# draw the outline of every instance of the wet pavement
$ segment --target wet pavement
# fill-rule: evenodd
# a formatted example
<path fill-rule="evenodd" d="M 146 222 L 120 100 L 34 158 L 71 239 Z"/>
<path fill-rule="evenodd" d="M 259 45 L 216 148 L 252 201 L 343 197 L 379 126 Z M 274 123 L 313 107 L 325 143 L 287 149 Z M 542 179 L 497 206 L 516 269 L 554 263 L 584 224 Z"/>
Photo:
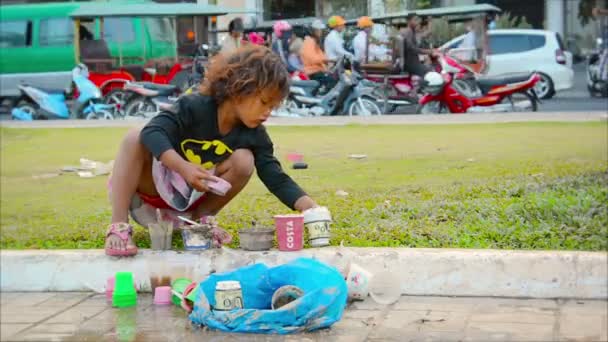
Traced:
<path fill-rule="evenodd" d="M 104 295 L 88 293 L 1 293 L 1 341 L 234 341 L 604 341 L 608 340 L 608 302 L 604 300 L 538 300 L 491 298 L 403 296 L 399 302 L 389 306 L 376 305 L 371 299 L 349 305 L 341 321 L 329 329 L 312 333 L 284 336 L 229 334 L 208 331 L 191 325 L 184 311 L 174 306 L 154 306 L 150 294 L 139 294 L 137 307 L 125 309 L 114 309 L 107 303 Z"/>

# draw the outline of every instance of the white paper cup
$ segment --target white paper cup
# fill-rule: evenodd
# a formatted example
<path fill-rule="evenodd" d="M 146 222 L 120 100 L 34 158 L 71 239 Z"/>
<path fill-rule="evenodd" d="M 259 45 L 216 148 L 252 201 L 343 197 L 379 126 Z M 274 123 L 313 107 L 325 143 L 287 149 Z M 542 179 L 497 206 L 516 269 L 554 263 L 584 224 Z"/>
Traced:
<path fill-rule="evenodd" d="M 346 281 L 348 290 L 348 297 L 352 299 L 360 300 L 364 300 L 368 296 L 370 283 L 373 277 L 373 274 L 364 269 L 360 266 L 351 262 L 348 268 Z"/>

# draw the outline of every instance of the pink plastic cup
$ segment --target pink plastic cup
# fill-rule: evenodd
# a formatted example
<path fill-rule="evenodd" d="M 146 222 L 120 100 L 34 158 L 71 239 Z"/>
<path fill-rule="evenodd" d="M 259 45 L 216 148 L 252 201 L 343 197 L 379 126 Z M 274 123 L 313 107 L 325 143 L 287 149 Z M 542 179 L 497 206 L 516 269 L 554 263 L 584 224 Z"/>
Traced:
<path fill-rule="evenodd" d="M 105 290 L 106 299 L 111 302 L 112 301 L 115 284 L 115 276 L 112 276 L 108 278 L 106 282 L 106 292 Z M 133 284 L 134 289 L 137 291 L 137 288 L 135 282 Z"/>
<path fill-rule="evenodd" d="M 297 251 L 303 249 L 303 233 L 304 219 L 303 215 L 278 215 L 274 217 L 279 249 L 281 251 Z"/>
<path fill-rule="evenodd" d="M 158 286 L 160 287 L 156 287 L 154 297 L 154 301 L 153 301 L 155 305 L 170 305 L 171 303 L 171 298 L 172 294 L 170 286 Z"/>

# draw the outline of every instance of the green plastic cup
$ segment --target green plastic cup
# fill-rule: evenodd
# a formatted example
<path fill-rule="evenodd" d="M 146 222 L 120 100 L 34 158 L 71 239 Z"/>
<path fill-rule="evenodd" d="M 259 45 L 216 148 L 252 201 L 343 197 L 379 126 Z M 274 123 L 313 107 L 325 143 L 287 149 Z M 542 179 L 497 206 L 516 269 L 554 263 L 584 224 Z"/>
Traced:
<path fill-rule="evenodd" d="M 186 278 L 178 278 L 173 281 L 171 287 L 173 292 L 179 293 L 180 297 L 174 294 L 172 296 L 172 301 L 176 306 L 181 307 L 181 302 L 182 298 L 181 297 L 186 289 L 192 282 L 192 281 Z"/>
<path fill-rule="evenodd" d="M 137 293 L 133 286 L 133 276 L 131 272 L 117 272 L 115 276 L 115 285 L 113 294 L 112 299 L 112 303 L 114 307 L 129 307 L 137 305 Z"/>

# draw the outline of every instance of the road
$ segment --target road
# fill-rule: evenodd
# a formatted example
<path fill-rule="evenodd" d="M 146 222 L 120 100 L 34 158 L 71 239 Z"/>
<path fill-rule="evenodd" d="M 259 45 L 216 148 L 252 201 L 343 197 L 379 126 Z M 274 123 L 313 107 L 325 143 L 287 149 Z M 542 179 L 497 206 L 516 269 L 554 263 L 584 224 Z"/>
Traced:
<path fill-rule="evenodd" d="M 586 86 L 585 63 L 580 63 L 574 66 L 575 74 L 575 83 L 573 88 L 565 91 L 560 92 L 552 99 L 543 101 L 539 106 L 539 112 L 608 112 L 608 100 L 605 98 L 591 98 L 588 93 Z M 405 107 L 398 108 L 401 114 L 413 114 L 416 108 L 413 106 L 409 108 Z M 0 121 L 11 119 L 3 106 L 0 110 Z"/>

